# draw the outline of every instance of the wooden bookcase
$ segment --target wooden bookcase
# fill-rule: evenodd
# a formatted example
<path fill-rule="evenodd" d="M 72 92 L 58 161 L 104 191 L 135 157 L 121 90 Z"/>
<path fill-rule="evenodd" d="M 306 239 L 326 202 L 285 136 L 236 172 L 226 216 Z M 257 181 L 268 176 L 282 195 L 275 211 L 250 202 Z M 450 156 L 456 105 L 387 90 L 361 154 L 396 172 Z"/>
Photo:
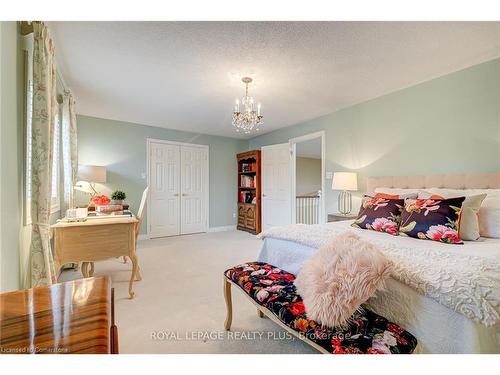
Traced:
<path fill-rule="evenodd" d="M 254 234 L 261 233 L 261 150 L 253 150 L 237 154 L 237 162 L 238 178 L 237 182 L 238 190 L 238 222 L 237 229 L 247 231 Z"/>

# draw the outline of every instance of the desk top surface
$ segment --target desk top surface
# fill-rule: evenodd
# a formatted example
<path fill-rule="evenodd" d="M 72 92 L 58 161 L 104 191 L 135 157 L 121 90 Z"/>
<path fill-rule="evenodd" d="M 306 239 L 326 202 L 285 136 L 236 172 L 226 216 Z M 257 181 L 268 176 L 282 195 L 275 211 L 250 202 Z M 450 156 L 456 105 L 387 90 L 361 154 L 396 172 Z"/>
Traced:
<path fill-rule="evenodd" d="M 85 221 L 75 222 L 66 222 L 62 220 L 51 226 L 51 228 L 77 227 L 82 226 L 108 225 L 113 224 L 125 224 L 138 223 L 138 219 L 134 216 L 130 217 L 131 216 L 111 216 L 109 217 L 97 217 L 89 218 Z"/>
<path fill-rule="evenodd" d="M 110 353 L 111 299 L 111 282 L 109 277 L 100 276 L 56 284 L 48 287 L 41 287 L 5 293 L 0 294 L 0 353 L 100 353 Z"/>

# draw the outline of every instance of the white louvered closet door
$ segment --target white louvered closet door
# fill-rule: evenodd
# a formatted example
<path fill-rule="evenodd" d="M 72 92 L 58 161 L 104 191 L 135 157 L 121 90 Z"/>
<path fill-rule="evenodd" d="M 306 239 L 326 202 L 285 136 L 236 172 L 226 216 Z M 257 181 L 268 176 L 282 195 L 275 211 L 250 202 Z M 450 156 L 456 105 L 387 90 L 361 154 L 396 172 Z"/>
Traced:
<path fill-rule="evenodd" d="M 208 150 L 204 148 L 192 146 L 181 146 L 180 151 L 181 155 L 180 159 L 181 181 L 180 219 L 181 221 L 180 228 L 181 234 L 187 234 L 203 232 L 207 231 L 208 224 L 206 215 L 208 202 L 207 198 L 208 174 Z"/>

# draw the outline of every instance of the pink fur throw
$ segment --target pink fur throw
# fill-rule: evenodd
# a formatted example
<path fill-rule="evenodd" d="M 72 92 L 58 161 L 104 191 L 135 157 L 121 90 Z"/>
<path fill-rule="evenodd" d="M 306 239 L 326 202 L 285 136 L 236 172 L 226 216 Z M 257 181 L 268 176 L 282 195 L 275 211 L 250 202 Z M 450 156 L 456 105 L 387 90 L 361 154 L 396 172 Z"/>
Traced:
<path fill-rule="evenodd" d="M 354 233 L 349 231 L 338 235 L 330 242 L 321 247 L 308 261 L 300 271 L 295 281 L 295 285 L 303 300 L 307 317 L 325 326 L 344 328 L 348 326 L 351 317 L 360 306 L 378 290 L 383 289 L 386 279 L 391 275 L 391 266 L 390 262 L 377 247 L 366 241 L 361 239 Z"/>

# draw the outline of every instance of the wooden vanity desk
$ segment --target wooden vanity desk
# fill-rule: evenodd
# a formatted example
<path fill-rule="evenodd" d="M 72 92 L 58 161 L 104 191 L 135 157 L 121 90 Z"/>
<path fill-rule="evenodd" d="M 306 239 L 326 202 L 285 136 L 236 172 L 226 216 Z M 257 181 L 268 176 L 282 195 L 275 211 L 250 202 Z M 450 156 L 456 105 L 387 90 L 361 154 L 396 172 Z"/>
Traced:
<path fill-rule="evenodd" d="M 130 298 L 134 298 L 133 283 L 135 279 L 140 280 L 138 260 L 136 253 L 136 236 L 141 222 L 135 217 L 120 216 L 116 217 L 95 218 L 80 222 L 67 222 L 61 221 L 51 226 L 54 234 L 54 262 L 57 273 L 63 265 L 69 263 L 82 263 L 82 272 L 85 278 L 93 276 L 94 268 L 94 262 L 125 256 L 131 259 L 132 265 L 132 271 L 129 283 L 129 292 Z"/>

